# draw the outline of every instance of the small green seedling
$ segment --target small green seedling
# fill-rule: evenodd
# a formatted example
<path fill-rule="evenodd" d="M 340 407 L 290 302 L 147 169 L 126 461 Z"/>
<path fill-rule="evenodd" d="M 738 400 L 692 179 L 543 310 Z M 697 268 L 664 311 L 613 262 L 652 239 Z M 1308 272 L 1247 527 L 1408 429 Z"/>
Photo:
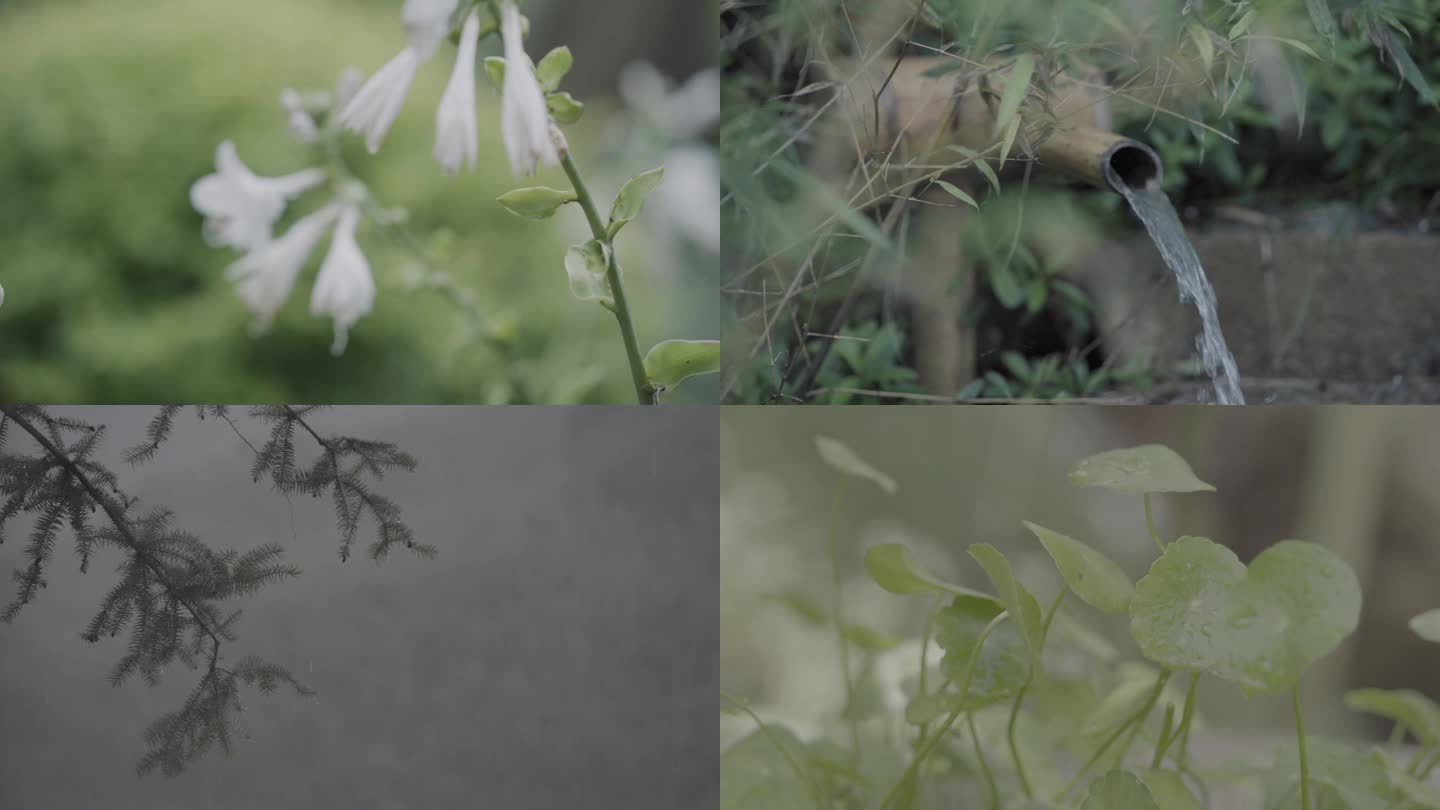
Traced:
<path fill-rule="evenodd" d="M 1001 550 L 983 542 L 967 549 L 994 593 L 960 586 L 915 559 L 903 544 L 879 544 L 865 551 L 863 566 L 876 584 L 893 595 L 931 600 L 919 648 L 944 650 L 940 662 L 920 660 L 918 685 L 909 690 L 902 717 L 873 724 L 874 664 L 900 648 L 899 640 L 845 618 L 836 526 L 844 483 L 858 479 L 894 496 L 897 482 L 837 439 L 818 438 L 819 457 L 838 473 L 832 524 L 832 623 L 845 671 L 849 749 L 830 741 L 804 741 L 793 730 L 756 721 L 759 730 L 720 755 L 723 810 L 931 810 L 972 806 L 998 810 L 1201 810 L 1209 789 L 1190 759 L 1190 737 L 1204 722 L 1195 707 L 1200 682 L 1230 683 L 1245 695 L 1289 693 L 1296 738 L 1254 769 L 1265 778 L 1263 810 L 1412 810 L 1440 808 L 1440 793 L 1425 783 L 1440 761 L 1440 706 L 1414 690 L 1359 689 L 1345 695 L 1346 706 L 1393 722 L 1395 743 L 1413 737 L 1419 752 L 1402 763 L 1390 749 L 1369 749 L 1305 734 L 1299 687 L 1303 673 L 1355 631 L 1361 610 L 1361 588 L 1349 564 L 1318 544 L 1281 540 L 1246 564 L 1219 542 L 1191 535 L 1168 541 L 1158 533 L 1150 503 L 1153 494 L 1215 492 L 1177 453 L 1159 444 L 1116 450 L 1083 459 L 1069 473 L 1072 484 L 1139 496 L 1147 533 L 1157 555 L 1137 582 L 1114 560 L 1082 540 L 1030 522 L 1023 525 L 1050 557 L 1064 585 L 1043 601 L 1025 586 Z M 1127 660 L 1085 621 L 1087 611 L 1124 616 L 1140 660 Z M 1409 625 L 1421 639 L 1440 643 L 1439 608 L 1417 616 Z M 730 707 L 748 711 L 743 702 L 726 695 Z M 809 610 L 810 621 L 825 621 L 819 610 Z"/>

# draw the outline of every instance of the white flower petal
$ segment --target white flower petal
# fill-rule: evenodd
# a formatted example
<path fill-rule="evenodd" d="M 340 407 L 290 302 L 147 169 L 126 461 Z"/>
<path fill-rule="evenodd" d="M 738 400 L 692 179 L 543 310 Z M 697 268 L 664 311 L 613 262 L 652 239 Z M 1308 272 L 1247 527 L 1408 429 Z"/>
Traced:
<path fill-rule="evenodd" d="M 477 159 L 478 146 L 477 117 L 475 95 L 475 66 L 480 20 L 478 13 L 471 13 L 464 23 L 456 62 L 452 74 L 437 111 L 437 132 L 434 157 L 448 175 L 457 173 L 463 161 L 473 170 Z"/>
<path fill-rule="evenodd" d="M 719 253 L 721 244 L 719 159 L 711 148 L 697 145 L 685 145 L 673 149 L 665 159 L 665 181 L 654 192 L 656 205 L 652 207 L 661 221 L 680 232 L 711 253 Z"/>
<path fill-rule="evenodd" d="M 506 64 L 502 93 L 502 133 L 513 172 L 518 175 L 532 175 L 537 164 L 554 165 L 559 162 L 559 155 L 550 133 L 550 119 L 544 95 L 535 76 L 532 62 L 524 50 L 520 15 L 512 0 L 504 0 L 501 7 L 501 28 Z"/>
<path fill-rule="evenodd" d="M 217 171 L 196 181 L 190 189 L 191 203 L 206 219 L 204 227 L 207 241 L 216 246 L 229 246 L 249 250 L 269 241 L 273 225 L 283 212 L 287 201 L 325 181 L 327 174 L 320 169 L 310 169 L 276 178 L 257 177 L 240 160 L 232 141 L 221 142 L 216 154 Z"/>
<path fill-rule="evenodd" d="M 419 54 L 422 60 L 428 59 L 449 32 L 450 19 L 458 6 L 458 0 L 406 0 L 402 13 L 410 44 Z"/>
<path fill-rule="evenodd" d="M 398 116 L 422 58 L 413 47 L 407 47 L 374 74 L 353 96 L 340 113 L 340 123 L 348 129 L 364 135 L 368 149 L 372 154 L 378 151 L 384 137 Z"/>
<path fill-rule="evenodd" d="M 327 173 L 323 170 L 316 168 L 310 168 L 286 175 L 270 178 L 255 177 L 257 185 L 267 194 L 278 195 L 290 200 L 323 183 L 327 178 Z"/>
<path fill-rule="evenodd" d="M 236 284 L 238 294 L 255 316 L 258 329 L 268 327 L 288 296 L 300 271 L 329 226 L 340 213 L 339 206 L 330 205 L 299 220 L 280 238 L 257 247 L 227 268 L 225 277 Z"/>
<path fill-rule="evenodd" d="M 310 311 L 313 316 L 333 316 L 335 335 L 332 353 L 336 355 L 343 353 L 348 339 L 348 331 L 359 319 L 370 312 L 373 306 L 376 290 L 369 263 L 357 243 L 355 236 L 360 214 L 356 207 L 348 206 L 341 214 L 328 252 L 322 264 L 312 292 Z"/>

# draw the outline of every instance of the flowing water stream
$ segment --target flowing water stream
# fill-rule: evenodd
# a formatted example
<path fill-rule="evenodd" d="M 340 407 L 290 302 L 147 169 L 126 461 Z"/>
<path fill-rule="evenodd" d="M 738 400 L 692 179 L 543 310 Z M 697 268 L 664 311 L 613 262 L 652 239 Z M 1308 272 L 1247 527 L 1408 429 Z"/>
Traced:
<path fill-rule="evenodd" d="M 1229 350 L 1219 327 L 1216 299 L 1213 289 L 1167 195 L 1160 189 L 1134 189 L 1121 185 L 1121 192 L 1159 250 L 1165 262 L 1177 278 L 1182 301 L 1193 301 L 1202 319 L 1202 330 L 1196 341 L 1204 367 L 1214 386 L 1218 404 L 1244 404 L 1234 357 Z"/>

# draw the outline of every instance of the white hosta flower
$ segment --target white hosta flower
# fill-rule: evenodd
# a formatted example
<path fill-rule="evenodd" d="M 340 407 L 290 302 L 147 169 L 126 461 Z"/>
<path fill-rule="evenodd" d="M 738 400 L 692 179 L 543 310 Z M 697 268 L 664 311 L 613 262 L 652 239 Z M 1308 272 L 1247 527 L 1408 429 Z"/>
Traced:
<path fill-rule="evenodd" d="M 513 172 L 517 174 L 532 175 L 537 164 L 554 165 L 559 162 L 558 150 L 551 134 L 551 125 L 545 97 L 534 72 L 533 64 L 524 50 L 521 19 L 513 0 L 503 0 L 501 7 L 501 29 L 505 58 L 505 71 L 502 92 L 502 133 Z"/>
<path fill-rule="evenodd" d="M 406 0 L 402 13 L 402 16 L 411 47 L 417 50 L 423 60 L 431 57 L 440 43 L 449 32 L 450 20 L 459 4 L 459 0 Z"/>
<path fill-rule="evenodd" d="M 385 136 L 399 114 L 421 61 L 420 53 L 414 47 L 406 47 L 379 70 L 359 89 L 340 113 L 341 125 L 364 136 L 368 150 L 373 154 L 377 152 Z"/>
<path fill-rule="evenodd" d="M 359 211 L 354 205 L 345 207 L 340 216 L 330 248 L 322 264 L 312 292 L 310 311 L 314 316 L 329 316 L 334 318 L 334 341 L 331 352 L 336 355 L 342 354 L 348 341 L 348 330 L 362 317 L 370 312 L 373 306 L 376 290 L 369 263 L 358 245 L 355 235 L 359 220 Z"/>
<path fill-rule="evenodd" d="M 475 95 L 475 64 L 480 25 L 479 14 L 473 13 L 464 21 L 456 64 L 437 111 L 437 132 L 434 157 L 448 175 L 457 173 L 463 160 L 473 170 L 478 152 L 477 117 Z"/>
<path fill-rule="evenodd" d="M 190 195 L 193 207 L 206 217 L 205 228 L 206 240 L 213 246 L 225 245 L 242 249 L 257 248 L 270 240 L 273 226 L 283 212 L 287 201 L 325 181 L 326 173 L 319 169 L 309 169 L 279 177 L 259 177 L 241 162 L 232 141 L 226 140 L 219 145 L 216 155 L 216 172 L 201 178 L 192 186 Z"/>
<path fill-rule="evenodd" d="M 292 135 L 299 142 L 307 144 L 317 142 L 319 135 L 319 130 L 312 114 L 307 107 L 304 96 L 293 88 L 286 88 L 281 92 L 280 103 L 287 116 L 287 125 Z"/>
<path fill-rule="evenodd" d="M 332 204 L 300 219 L 281 237 L 258 246 L 227 268 L 226 277 L 235 284 L 242 299 L 255 316 L 257 331 L 268 327 L 286 300 L 300 271 L 329 226 L 341 212 L 341 207 Z"/>
<path fill-rule="evenodd" d="M 381 143 L 398 116 L 420 64 L 430 58 L 449 31 L 450 17 L 458 6 L 458 0 L 406 0 L 402 15 L 410 43 L 361 86 L 341 109 L 339 120 L 342 126 L 365 136 L 367 147 L 372 154 L 378 152 Z"/>
<path fill-rule="evenodd" d="M 652 206 L 658 217 L 709 252 L 718 254 L 721 246 L 719 161 L 713 149 L 697 145 L 682 145 L 671 150 L 665 160 L 665 181 L 658 186 L 654 193 L 656 205 Z"/>

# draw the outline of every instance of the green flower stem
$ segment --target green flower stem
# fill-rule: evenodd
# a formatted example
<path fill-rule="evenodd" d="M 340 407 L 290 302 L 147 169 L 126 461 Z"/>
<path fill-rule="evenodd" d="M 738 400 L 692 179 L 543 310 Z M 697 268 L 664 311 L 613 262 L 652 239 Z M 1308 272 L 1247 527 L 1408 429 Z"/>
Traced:
<path fill-rule="evenodd" d="M 1088 760 L 1075 774 L 1071 780 L 1055 798 L 1055 803 L 1063 803 L 1064 799 L 1078 784 L 1083 775 L 1098 762 L 1108 749 L 1128 730 L 1135 731 L 1149 715 L 1171 674 L 1169 670 L 1162 670 L 1147 701 L 1140 709 L 1133 713 L 1108 737 L 1101 744 Z M 1124 752 L 1133 740 L 1133 734 L 1122 749 L 1120 755 L 1123 759 Z"/>
<path fill-rule="evenodd" d="M 1186 764 L 1189 733 L 1193 717 L 1200 673 L 1194 671 L 1191 675 L 1180 723 L 1168 739 L 1162 734 L 1161 743 L 1157 748 L 1151 768 L 1157 768 L 1170 748 L 1178 741 L 1179 745 L 1177 753 L 1174 758 L 1178 770 L 1184 771 Z"/>
<path fill-rule="evenodd" d="M 910 764 L 897 782 L 886 795 L 879 806 L 878 810 L 889 807 L 902 790 L 913 781 L 921 765 L 953 725 L 962 713 L 968 715 L 965 705 L 965 696 L 971 684 L 980 652 L 985 642 L 996 627 L 1009 615 L 1003 610 L 987 624 L 978 637 L 967 661 L 965 676 L 961 683 L 959 694 L 960 705 L 951 712 L 938 730 L 920 749 Z"/>
<path fill-rule="evenodd" d="M 854 685 L 848 643 L 845 637 L 843 618 L 843 592 L 840 563 L 838 528 L 839 509 L 843 487 L 843 479 L 836 487 L 831 509 L 830 529 L 829 533 L 832 581 L 831 606 L 833 623 L 835 627 L 837 644 L 845 684 L 846 710 L 849 715 L 849 725 L 852 747 L 851 752 L 857 761 L 861 755 L 858 718 L 855 712 Z"/>
<path fill-rule="evenodd" d="M 1429 760 L 1419 770 L 1416 775 L 1419 780 L 1423 782 L 1427 780 L 1431 772 L 1438 766 L 1440 766 L 1440 751 L 1435 751 Z"/>
<path fill-rule="evenodd" d="M 489 314 L 484 311 L 470 290 L 457 285 L 449 272 L 440 268 L 412 233 L 394 224 L 384 224 L 384 230 L 393 237 L 394 241 L 424 267 L 424 285 L 439 292 L 468 319 L 486 345 L 499 356 L 506 366 L 515 404 L 528 404 L 535 401 L 519 368 L 519 357 L 513 341 L 501 337 L 492 326 Z M 323 130 L 321 144 L 325 158 L 337 186 L 345 182 L 359 182 L 340 152 L 338 123 L 331 119 Z M 385 223 L 381 204 L 371 196 L 367 187 L 363 204 L 374 222 Z"/>
<path fill-rule="evenodd" d="M 823 790 L 812 779 L 810 774 L 802 764 L 796 760 L 789 750 L 774 734 L 770 728 L 751 708 L 746 702 L 728 694 L 722 690 L 720 695 L 723 700 L 750 717 L 756 724 L 758 728 L 782 755 L 800 780 L 807 786 L 816 804 L 817 810 L 824 810 L 826 806 Z"/>
<path fill-rule="evenodd" d="M 638 401 L 642 404 L 656 404 L 655 389 L 651 386 L 645 371 L 624 289 L 619 266 L 612 240 L 575 162 L 568 150 L 562 151 L 561 164 L 571 183 L 579 204 L 584 212 L 594 238 L 606 246 L 608 255 L 606 275 L 614 303 L 610 308 L 619 325 Z"/>
<path fill-rule="evenodd" d="M 942 601 L 938 596 L 931 610 L 927 612 L 921 639 L 921 650 L 919 680 L 918 686 L 919 694 L 923 696 L 928 694 L 927 686 L 928 653 L 934 622 L 934 618 L 940 608 Z M 916 750 L 927 734 L 929 722 L 921 723 L 916 741 Z M 941 687 L 942 691 L 948 680 L 943 680 Z"/>
<path fill-rule="evenodd" d="M 990 810 L 1000 810 L 1000 801 L 999 792 L 994 775 L 987 762 L 975 724 L 973 712 L 965 712 L 966 722 L 971 735 L 973 745 L 978 764 L 987 785 L 988 794 L 990 798 L 989 803 Z"/>
<path fill-rule="evenodd" d="M 1027 799 L 1033 798 L 1033 789 L 1026 773 L 1016 740 L 1016 730 L 1018 717 L 1026 694 L 1033 682 L 1039 667 L 1039 658 L 1052 623 L 1065 596 L 1068 592 L 1068 587 L 1062 587 L 1049 608 L 1042 627 L 1040 646 L 1036 653 L 1036 659 L 1032 662 L 1025 681 L 1016 694 L 1007 726 L 1007 739 L 1019 782 Z"/>
<path fill-rule="evenodd" d="M 1158 769 L 1171 739 L 1172 731 L 1176 730 L 1174 726 L 1174 705 L 1167 705 L 1164 716 L 1159 737 L 1151 761 L 1150 769 Z"/>
<path fill-rule="evenodd" d="M 1304 729 L 1299 687 L 1298 682 L 1292 689 L 1292 699 L 1296 725 L 1301 786 L 1301 810 L 1310 810 L 1309 767 L 1307 745 Z"/>
<path fill-rule="evenodd" d="M 1160 539 L 1154 523 L 1151 502 L 1151 497 L 1150 493 L 1144 493 L 1143 498 L 1144 512 L 1148 531 L 1151 538 L 1159 551 L 1163 554 L 1165 550 L 1165 546 Z"/>

